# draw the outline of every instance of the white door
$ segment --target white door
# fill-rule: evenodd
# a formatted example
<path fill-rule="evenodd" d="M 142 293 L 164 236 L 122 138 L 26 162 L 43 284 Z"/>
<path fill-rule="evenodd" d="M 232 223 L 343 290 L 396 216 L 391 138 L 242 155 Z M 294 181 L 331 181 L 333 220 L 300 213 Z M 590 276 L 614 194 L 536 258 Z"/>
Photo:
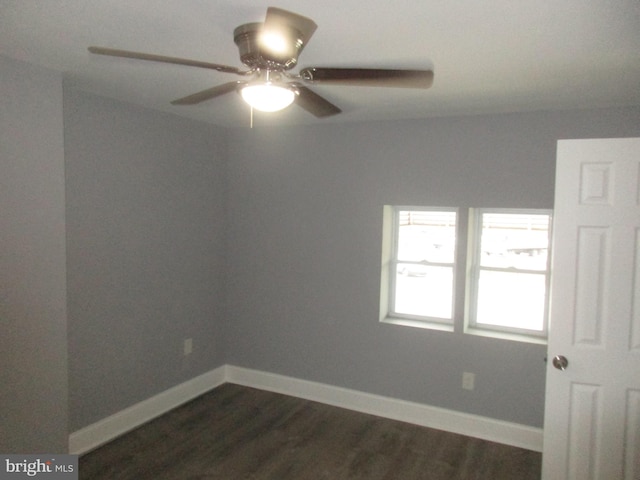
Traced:
<path fill-rule="evenodd" d="M 640 480 L 640 138 L 624 139 L 562 140 L 558 142 L 554 218 L 552 276 L 543 459 L 543 480 Z M 559 358 L 553 361 L 555 356 L 564 356 L 568 362 L 564 371 Z"/>

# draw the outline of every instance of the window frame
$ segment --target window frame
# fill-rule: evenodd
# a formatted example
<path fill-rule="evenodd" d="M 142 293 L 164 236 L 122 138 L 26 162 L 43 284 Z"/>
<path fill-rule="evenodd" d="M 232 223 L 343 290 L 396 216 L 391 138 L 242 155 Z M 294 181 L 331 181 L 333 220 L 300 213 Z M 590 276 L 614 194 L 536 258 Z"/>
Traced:
<path fill-rule="evenodd" d="M 391 240 L 387 257 L 387 282 L 386 302 L 382 302 L 386 305 L 386 311 L 380 320 L 383 322 L 441 330 L 453 331 L 456 314 L 456 282 L 458 262 L 458 242 L 459 208 L 453 207 L 413 206 L 402 205 L 389 206 L 391 217 Z M 417 315 L 399 312 L 395 311 L 395 303 L 398 264 L 413 264 L 434 267 L 442 267 L 451 269 L 452 278 L 451 291 L 451 314 L 450 318 L 437 317 Z M 445 212 L 453 213 L 455 217 L 454 233 L 455 231 L 453 259 L 451 263 L 439 262 L 432 262 L 427 260 L 417 261 L 399 260 L 398 255 L 400 228 L 400 211 Z"/>
<path fill-rule="evenodd" d="M 523 339 L 530 341 L 546 341 L 548 334 L 549 296 L 550 290 L 553 211 L 549 209 L 505 208 L 470 208 L 468 237 L 469 241 L 466 277 L 465 326 L 465 333 L 511 338 L 516 340 Z M 483 219 L 483 214 L 547 215 L 549 219 L 547 236 L 548 240 L 546 266 L 545 270 L 538 270 L 518 269 L 506 267 L 482 267 L 481 262 L 481 254 Z M 483 270 L 510 273 L 519 273 L 544 276 L 545 292 L 543 310 L 543 330 L 535 330 L 499 325 L 495 325 L 477 322 L 477 313 L 479 296 L 480 274 Z"/>

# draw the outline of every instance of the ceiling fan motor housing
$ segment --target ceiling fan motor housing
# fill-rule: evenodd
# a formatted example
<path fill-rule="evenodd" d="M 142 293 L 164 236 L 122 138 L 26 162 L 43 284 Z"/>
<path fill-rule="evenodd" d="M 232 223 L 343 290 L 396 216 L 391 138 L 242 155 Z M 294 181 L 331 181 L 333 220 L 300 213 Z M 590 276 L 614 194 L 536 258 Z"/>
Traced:
<path fill-rule="evenodd" d="M 285 25 L 279 25 L 277 33 L 282 39 L 282 48 L 274 49 L 269 47 L 261 38 L 265 32 L 263 23 L 249 23 L 238 26 L 234 31 L 234 41 L 238 47 L 242 63 L 253 69 L 286 70 L 293 68 L 297 63 L 298 57 L 304 45 L 301 35 L 296 29 Z"/>

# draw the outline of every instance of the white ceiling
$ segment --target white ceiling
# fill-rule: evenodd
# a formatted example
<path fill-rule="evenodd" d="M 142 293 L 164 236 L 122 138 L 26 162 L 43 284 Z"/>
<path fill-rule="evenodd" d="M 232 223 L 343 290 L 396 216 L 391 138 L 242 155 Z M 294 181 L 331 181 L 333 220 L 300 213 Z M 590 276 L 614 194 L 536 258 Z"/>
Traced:
<path fill-rule="evenodd" d="M 385 0 L 199 0 L 0 0 L 0 55 L 62 71 L 70 85 L 91 92 L 223 126 L 247 126 L 250 111 L 235 92 L 194 106 L 171 106 L 169 101 L 239 77 L 197 68 L 92 55 L 86 47 L 94 45 L 186 58 L 241 67 L 232 31 L 240 24 L 263 20 L 268 5 L 283 8 L 312 18 L 319 27 L 299 59 L 299 66 L 339 66 L 405 68 L 433 68 L 436 77 L 431 90 L 333 86 L 312 87 L 315 91 L 342 108 L 343 114 L 320 120 L 294 105 L 277 114 L 257 114 L 256 122 L 275 124 L 302 124 L 393 119 L 521 111 L 640 105 L 640 0 L 408 0 L 393 2 Z"/>

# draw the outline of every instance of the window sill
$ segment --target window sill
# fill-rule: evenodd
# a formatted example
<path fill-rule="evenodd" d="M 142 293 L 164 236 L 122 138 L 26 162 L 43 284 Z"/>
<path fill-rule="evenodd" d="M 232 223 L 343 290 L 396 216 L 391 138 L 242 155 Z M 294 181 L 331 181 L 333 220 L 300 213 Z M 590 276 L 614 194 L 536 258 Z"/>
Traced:
<path fill-rule="evenodd" d="M 465 334 L 494 338 L 498 339 L 528 343 L 542 345 L 547 345 L 547 339 L 542 337 L 538 337 L 530 335 L 513 333 L 502 332 L 493 330 L 486 330 L 467 327 L 464 331 Z"/>
<path fill-rule="evenodd" d="M 380 320 L 381 323 L 391 324 L 417 328 L 441 331 L 448 332 L 453 332 L 454 328 L 453 324 L 446 324 L 442 323 L 408 319 L 395 317 L 391 317 L 387 316 Z"/>

